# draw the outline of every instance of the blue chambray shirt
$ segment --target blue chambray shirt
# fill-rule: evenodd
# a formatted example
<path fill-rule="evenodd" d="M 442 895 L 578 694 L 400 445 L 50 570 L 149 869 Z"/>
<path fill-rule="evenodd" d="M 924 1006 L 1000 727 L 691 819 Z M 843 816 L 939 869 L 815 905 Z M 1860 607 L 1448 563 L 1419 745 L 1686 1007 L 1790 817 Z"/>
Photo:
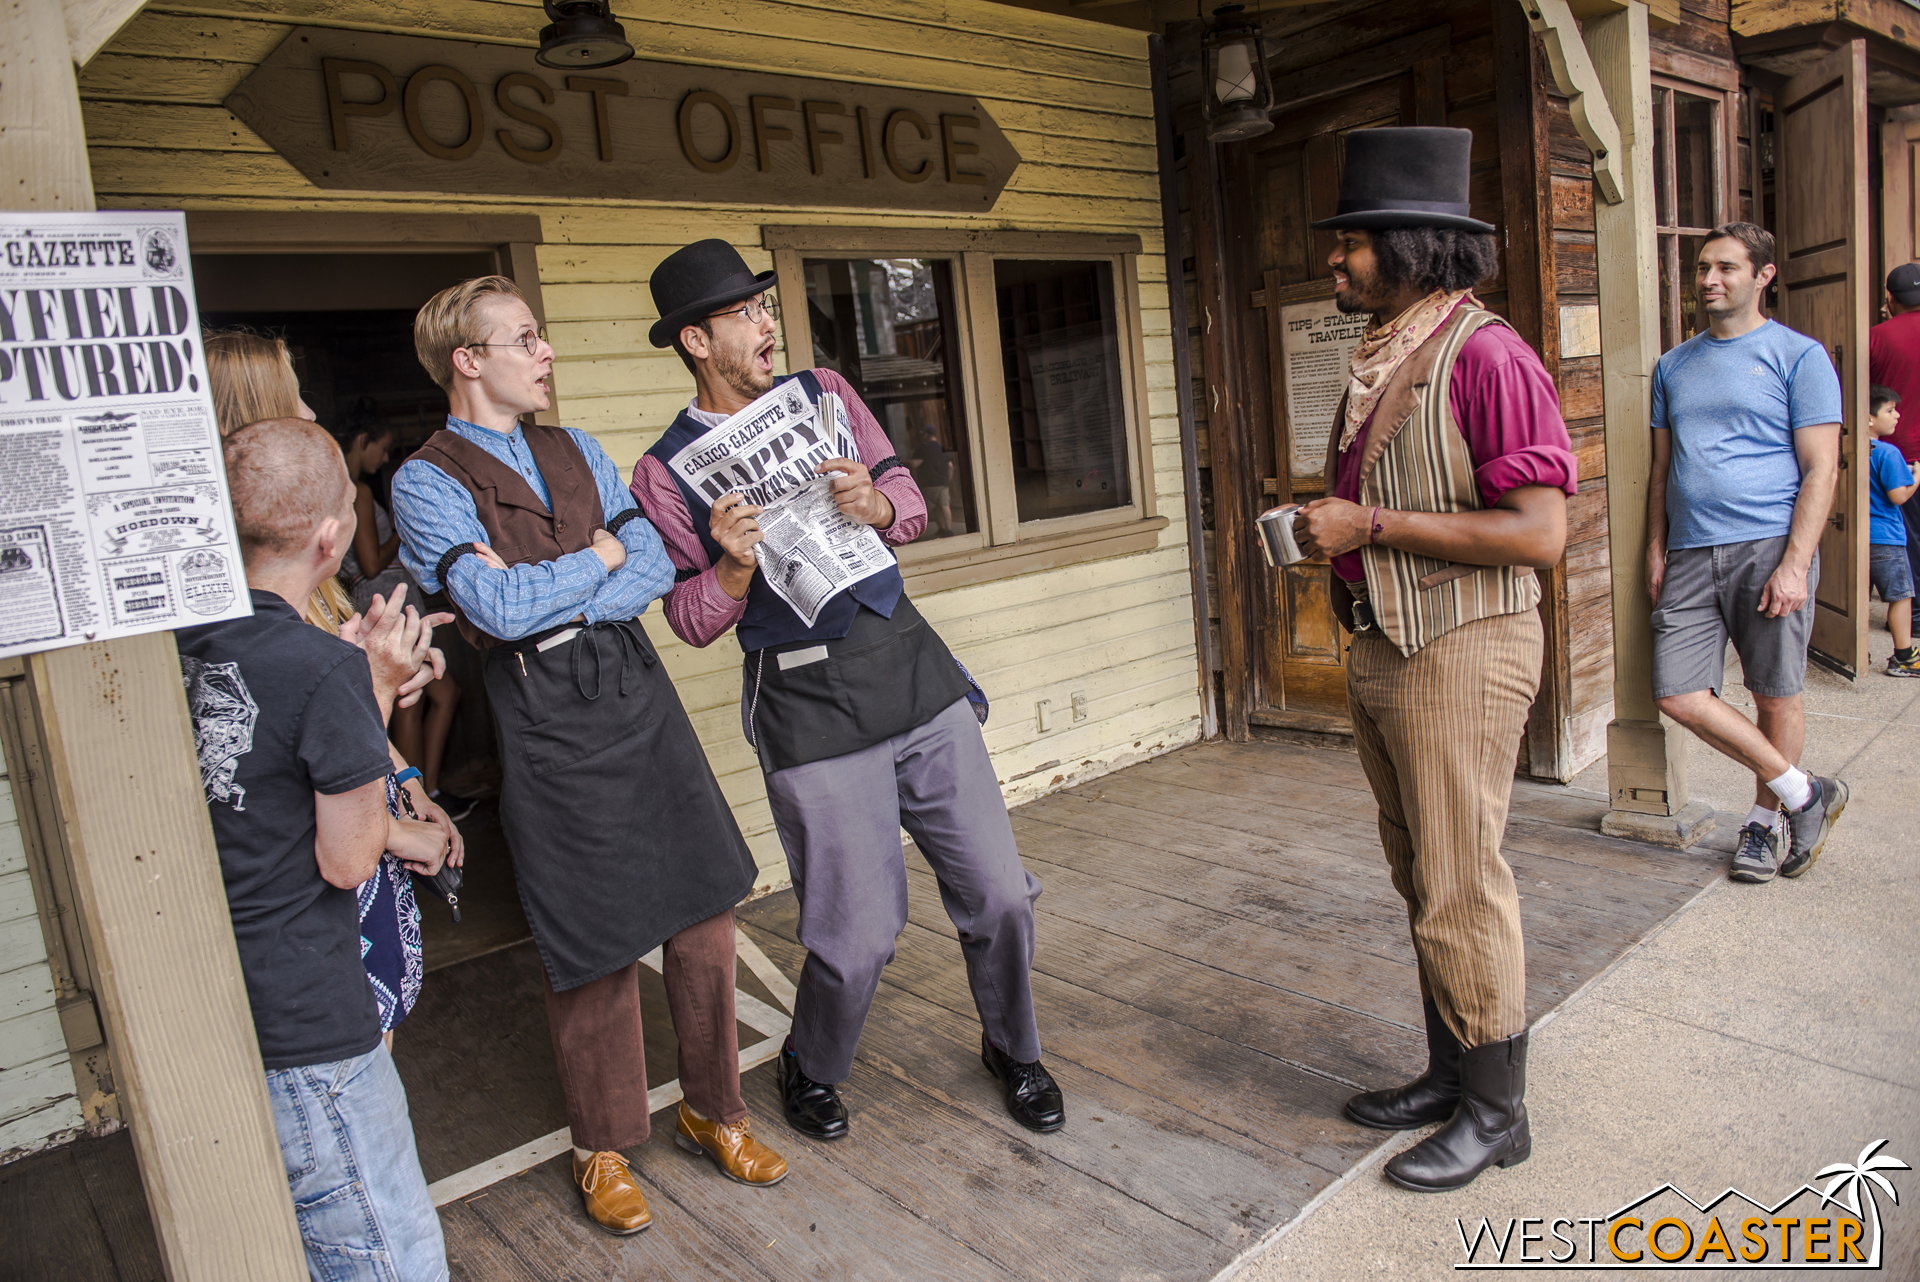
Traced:
<path fill-rule="evenodd" d="M 623 567 L 610 573 L 590 547 L 546 562 L 491 569 L 476 556 L 462 556 L 449 567 L 444 589 L 481 631 L 503 640 L 513 640 L 562 625 L 580 614 L 589 622 L 635 618 L 673 587 L 676 575 L 654 526 L 642 516 L 624 524 L 617 535 L 628 555 Z M 489 541 L 467 489 L 433 464 L 416 458 L 402 465 L 393 479 L 391 513 L 401 536 L 400 561 L 429 593 L 442 587 L 435 573 L 441 557 L 454 545 Z M 504 435 L 450 415 L 446 427 L 511 466 L 522 475 L 542 502 L 551 505 L 550 491 L 533 458 L 521 426 Z M 591 436 L 575 428 L 565 428 L 592 470 L 607 522 L 636 506 L 610 458 Z"/>

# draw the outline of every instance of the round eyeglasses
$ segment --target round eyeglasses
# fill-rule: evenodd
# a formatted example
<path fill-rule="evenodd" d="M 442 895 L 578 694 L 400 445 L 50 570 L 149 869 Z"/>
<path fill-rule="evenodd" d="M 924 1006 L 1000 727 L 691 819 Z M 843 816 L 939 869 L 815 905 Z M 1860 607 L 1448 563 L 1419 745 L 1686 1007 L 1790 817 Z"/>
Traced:
<path fill-rule="evenodd" d="M 529 331 L 525 331 L 514 339 L 497 343 L 476 342 L 462 345 L 468 348 L 507 347 L 512 346 L 521 348 L 530 356 L 536 355 L 538 345 L 547 341 L 547 334 L 544 325 Z"/>
<path fill-rule="evenodd" d="M 737 315 L 743 318 L 750 324 L 758 324 L 763 316 L 771 317 L 777 323 L 781 314 L 777 299 L 770 295 L 763 295 L 760 299 L 749 300 L 738 306 L 709 315 L 706 319 L 716 319 L 726 316 Z"/>

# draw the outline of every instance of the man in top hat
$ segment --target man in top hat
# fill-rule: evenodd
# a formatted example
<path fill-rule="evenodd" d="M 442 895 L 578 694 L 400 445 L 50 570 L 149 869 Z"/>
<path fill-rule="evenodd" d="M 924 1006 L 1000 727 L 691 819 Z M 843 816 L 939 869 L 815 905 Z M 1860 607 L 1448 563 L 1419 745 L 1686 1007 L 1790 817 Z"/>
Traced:
<path fill-rule="evenodd" d="M 813 404 L 831 392 L 845 405 L 859 458 L 830 458 L 787 479 L 799 485 L 828 474 L 839 511 L 876 529 L 887 546 L 910 542 L 925 529 L 926 503 L 878 422 L 846 379 L 823 369 L 776 379 L 772 360 L 779 309 L 769 290 L 774 272 L 752 273 L 731 245 L 713 238 L 678 249 L 653 272 L 650 287 L 660 318 L 649 334 L 654 347 L 673 346 L 694 377 L 697 395 L 635 467 L 631 490 L 664 539 L 679 579 L 665 600 L 668 623 L 688 643 L 704 647 L 733 629 L 744 651 L 742 725 L 756 749 L 800 907 L 799 938 L 808 950 L 798 988 L 793 1027 L 776 1070 L 787 1118 L 797 1131 L 819 1140 L 845 1137 L 849 1118 L 836 1086 L 848 1078 L 866 1016 L 907 915 L 908 891 L 899 829 L 906 828 L 938 879 L 942 900 L 954 922 L 983 1031 L 981 1060 L 1001 1085 L 1010 1116 L 1033 1131 L 1056 1131 L 1066 1120 L 1060 1090 L 1042 1063 L 1030 983 L 1037 882 L 1022 865 L 981 730 L 986 701 L 906 595 L 896 566 L 842 589 L 809 625 L 757 572 L 758 509 L 734 492 L 711 502 L 669 471 L 669 460 L 781 382 L 793 383 Z"/>
<path fill-rule="evenodd" d="M 1351 133 L 1337 214 L 1313 225 L 1336 233 L 1331 264 L 1339 309 L 1373 318 L 1352 356 L 1348 387 L 1331 432 L 1327 496 L 1305 506 L 1294 526 L 1303 550 L 1331 558 L 1336 611 L 1353 636 L 1347 663 L 1348 698 L 1358 751 L 1380 810 L 1378 825 L 1393 884 L 1408 904 L 1431 1056 L 1427 1073 L 1406 1086 L 1356 1095 L 1345 1107 L 1350 1119 L 1385 1130 L 1447 1123 L 1386 1167 L 1395 1182 L 1422 1192 L 1461 1187 L 1490 1164 L 1513 1165 L 1531 1152 L 1523 1089 L 1527 1043 L 1523 941 L 1515 883 L 1500 851 L 1520 737 L 1542 670 L 1539 570 L 1559 561 L 1565 541 L 1566 497 L 1577 490 L 1577 466 L 1550 377 L 1536 353 L 1470 293 L 1498 267 L 1494 228 L 1468 213 L 1469 130 L 1389 127 Z"/>
<path fill-rule="evenodd" d="M 528 416 L 547 408 L 553 352 L 512 280 L 495 276 L 470 280 L 437 293 L 415 317 L 416 355 L 449 398 L 448 424 L 399 469 L 391 486 L 401 559 L 428 592 L 445 585 L 465 634 L 486 653 L 484 676 L 495 719 L 503 771 L 500 810 L 521 900 L 542 960 L 548 1018 L 574 1149 L 574 1176 L 591 1219 L 611 1233 L 631 1234 L 650 1226 L 651 1212 L 621 1152 L 647 1141 L 651 1125 L 636 969 L 640 958 L 662 945 L 664 980 L 679 1047 L 680 1106 L 675 1141 L 739 1182 L 765 1188 L 786 1176 L 786 1163 L 752 1136 L 739 1088 L 733 908 L 752 888 L 756 868 L 675 691 L 637 618 L 674 580 L 658 536 L 632 503 L 611 460 L 588 433 L 533 423 Z"/>
<path fill-rule="evenodd" d="M 1889 318 L 1869 330 L 1870 383 L 1895 390 L 1903 407 L 1901 421 L 1887 440 L 1912 467 L 1920 465 L 1920 263 L 1906 263 L 1893 268 L 1886 277 L 1885 307 Z M 1920 493 L 1901 505 L 1907 533 L 1907 550 L 1911 573 L 1920 582 Z"/>

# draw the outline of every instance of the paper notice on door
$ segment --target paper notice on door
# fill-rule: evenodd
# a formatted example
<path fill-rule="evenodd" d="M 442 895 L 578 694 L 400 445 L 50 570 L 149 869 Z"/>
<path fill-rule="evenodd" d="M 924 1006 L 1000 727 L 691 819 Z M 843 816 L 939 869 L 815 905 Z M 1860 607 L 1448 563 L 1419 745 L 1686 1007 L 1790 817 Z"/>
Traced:
<path fill-rule="evenodd" d="M 244 616 L 251 612 L 202 353 L 183 214 L 176 212 L 0 213 L 0 656 Z"/>
<path fill-rule="evenodd" d="M 1283 342 L 1285 401 L 1290 444 L 1290 477 L 1317 477 L 1323 473 L 1334 416 L 1347 383 L 1351 354 L 1370 320 L 1366 314 L 1343 315 L 1331 297 L 1283 305 L 1279 311 Z"/>

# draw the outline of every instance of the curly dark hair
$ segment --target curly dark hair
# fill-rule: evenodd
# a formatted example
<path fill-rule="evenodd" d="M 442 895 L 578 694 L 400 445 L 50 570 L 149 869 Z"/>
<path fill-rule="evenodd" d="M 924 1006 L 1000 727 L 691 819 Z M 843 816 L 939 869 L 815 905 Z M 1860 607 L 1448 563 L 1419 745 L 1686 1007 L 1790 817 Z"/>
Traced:
<path fill-rule="evenodd" d="M 1391 288 L 1410 286 L 1428 292 L 1437 289 L 1450 291 L 1466 289 L 1493 276 L 1498 268 L 1498 242 L 1495 234 L 1421 227 L 1384 229 L 1371 232 L 1371 242 L 1383 284 Z"/>

